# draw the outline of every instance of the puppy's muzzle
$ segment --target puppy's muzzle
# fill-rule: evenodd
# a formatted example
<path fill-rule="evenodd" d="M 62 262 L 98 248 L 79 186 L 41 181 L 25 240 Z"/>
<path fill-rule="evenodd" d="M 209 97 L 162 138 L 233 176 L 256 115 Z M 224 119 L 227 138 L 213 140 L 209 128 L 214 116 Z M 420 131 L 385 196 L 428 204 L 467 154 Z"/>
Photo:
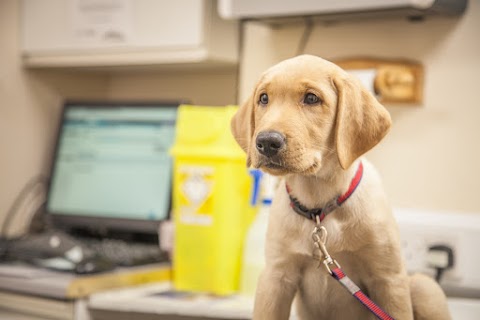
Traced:
<path fill-rule="evenodd" d="M 285 137 L 280 133 L 276 131 L 263 131 L 258 134 L 256 138 L 256 148 L 260 154 L 270 158 L 278 154 L 280 150 L 284 148 L 286 143 L 285 142 Z"/>

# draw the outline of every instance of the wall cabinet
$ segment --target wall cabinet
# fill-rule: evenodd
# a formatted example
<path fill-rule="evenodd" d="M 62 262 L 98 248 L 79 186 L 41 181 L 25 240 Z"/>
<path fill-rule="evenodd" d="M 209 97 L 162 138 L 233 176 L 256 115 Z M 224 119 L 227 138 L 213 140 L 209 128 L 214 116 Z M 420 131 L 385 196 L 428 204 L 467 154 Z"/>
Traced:
<path fill-rule="evenodd" d="M 214 1 L 210 0 L 43 0 L 22 0 L 22 56 L 25 65 L 29 67 L 57 67 L 98 68 L 154 66 L 176 67 L 185 66 L 234 66 L 238 61 L 238 23 L 219 19 Z"/>

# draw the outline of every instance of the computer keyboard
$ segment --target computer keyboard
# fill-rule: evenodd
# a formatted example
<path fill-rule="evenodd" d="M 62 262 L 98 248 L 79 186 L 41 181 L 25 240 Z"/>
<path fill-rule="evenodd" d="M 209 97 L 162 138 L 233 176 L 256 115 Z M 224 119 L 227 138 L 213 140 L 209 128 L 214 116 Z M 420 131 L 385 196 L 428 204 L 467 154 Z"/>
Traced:
<path fill-rule="evenodd" d="M 56 270 L 74 272 L 79 274 L 94 273 L 111 270 L 116 266 L 133 266 L 152 263 L 169 262 L 169 255 L 160 248 L 158 244 L 152 243 L 132 242 L 116 239 L 85 237 L 72 236 L 60 231 L 51 230 L 41 233 L 28 235 L 18 239 L 6 240 L 0 246 L 3 252 L 0 256 L 0 260 L 15 261 L 21 261 Z"/>
<path fill-rule="evenodd" d="M 115 266 L 111 261 L 103 257 L 93 250 L 83 245 L 74 238 L 62 232 L 51 230 L 46 232 L 26 235 L 20 238 L 5 240 L 2 245 L 4 253 L 0 258 L 1 261 L 19 261 L 59 271 L 66 271 L 81 274 L 94 273 L 112 270 Z"/>
<path fill-rule="evenodd" d="M 134 242 L 128 242 L 124 240 L 104 238 L 98 238 L 81 237 L 77 239 L 94 251 L 108 259 L 118 266 L 131 266 L 151 263 L 166 262 L 170 261 L 168 255 L 165 251 L 161 250 L 158 244 Z"/>

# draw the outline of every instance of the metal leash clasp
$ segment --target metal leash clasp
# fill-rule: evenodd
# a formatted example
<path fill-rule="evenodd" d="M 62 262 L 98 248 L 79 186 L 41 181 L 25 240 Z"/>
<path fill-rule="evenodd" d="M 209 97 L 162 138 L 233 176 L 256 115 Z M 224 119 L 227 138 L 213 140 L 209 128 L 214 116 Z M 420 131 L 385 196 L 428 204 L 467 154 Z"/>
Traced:
<path fill-rule="evenodd" d="M 333 264 L 340 268 L 340 266 L 329 254 L 326 248 L 326 242 L 328 233 L 325 227 L 320 225 L 319 219 L 317 219 L 316 225 L 312 233 L 312 238 L 316 249 L 320 252 L 323 257 L 323 263 L 329 273 L 332 274 L 331 267 Z"/>

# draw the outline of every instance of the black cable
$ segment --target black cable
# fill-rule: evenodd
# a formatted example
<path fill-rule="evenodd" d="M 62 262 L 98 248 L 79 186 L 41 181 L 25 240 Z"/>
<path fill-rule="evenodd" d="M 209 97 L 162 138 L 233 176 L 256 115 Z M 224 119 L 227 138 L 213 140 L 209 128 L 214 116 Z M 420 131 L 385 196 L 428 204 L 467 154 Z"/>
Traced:
<path fill-rule="evenodd" d="M 11 207 L 7 212 L 4 220 L 1 227 L 0 232 L 0 236 L 7 238 L 7 232 L 12 222 L 14 216 L 17 212 L 18 209 L 22 204 L 25 199 L 32 191 L 37 185 L 47 185 L 48 180 L 45 176 L 40 174 L 31 178 L 25 185 L 15 199 Z"/>
<path fill-rule="evenodd" d="M 435 279 L 437 283 L 440 283 L 441 280 L 444 272 L 446 270 L 443 268 L 435 268 L 436 272 L 435 273 Z"/>
<path fill-rule="evenodd" d="M 434 245 L 429 247 L 428 249 L 428 253 L 432 253 L 443 254 L 446 256 L 446 260 L 444 264 L 442 265 L 432 264 L 431 267 L 432 267 L 436 270 L 435 279 L 439 284 L 441 280 L 444 273 L 444 271 L 448 270 L 454 267 L 455 263 L 455 259 L 454 252 L 453 248 L 447 245 L 439 244 L 438 245 Z"/>
<path fill-rule="evenodd" d="M 299 44 L 297 48 L 296 55 L 300 55 L 304 53 L 313 29 L 314 25 L 313 19 L 308 17 L 304 19 L 305 27 L 300 40 Z"/>

